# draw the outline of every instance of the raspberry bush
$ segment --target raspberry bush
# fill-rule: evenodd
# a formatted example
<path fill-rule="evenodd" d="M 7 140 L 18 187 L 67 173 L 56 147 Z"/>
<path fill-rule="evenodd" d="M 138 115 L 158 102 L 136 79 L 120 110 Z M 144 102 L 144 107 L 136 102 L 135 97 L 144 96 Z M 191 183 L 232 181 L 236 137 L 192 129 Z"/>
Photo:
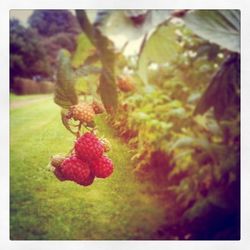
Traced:
<path fill-rule="evenodd" d="M 183 224 L 195 228 L 206 215 L 206 211 L 216 211 L 210 207 L 226 204 L 223 212 L 228 216 L 236 216 L 238 205 L 230 208 L 230 195 L 226 195 L 226 190 L 232 190 L 235 194 L 239 188 L 239 152 L 240 138 L 239 133 L 240 81 L 239 12 L 236 10 L 220 11 L 197 10 L 153 11 L 98 12 L 95 21 L 90 21 L 85 11 L 79 10 L 76 13 L 80 26 L 95 49 L 88 56 L 82 52 L 81 57 L 74 54 L 72 63 L 70 54 L 64 51 L 60 55 L 57 85 L 54 101 L 63 108 L 61 113 L 63 125 L 77 137 L 73 148 L 67 158 L 74 157 L 75 165 L 69 161 L 68 167 L 72 177 L 64 176 L 63 167 L 54 167 L 56 176 L 60 179 L 69 179 L 83 184 L 83 166 L 88 166 L 92 175 L 98 178 L 107 178 L 113 173 L 114 167 L 112 161 L 105 155 L 112 147 L 107 140 L 98 135 L 94 119 L 98 115 L 102 115 L 130 147 L 132 153 L 131 164 L 140 180 L 153 182 L 160 186 L 159 192 L 164 192 L 165 198 L 172 197 L 168 218 L 174 225 L 169 222 L 168 227 L 180 227 L 185 233 L 178 238 L 190 238 L 188 228 L 182 228 Z M 121 49 L 113 37 L 123 29 L 127 41 L 143 38 L 137 54 L 133 56 L 125 56 L 126 41 Z M 75 87 L 75 79 L 80 76 L 89 78 L 86 86 Z M 119 17 L 124 23 L 116 23 L 114 17 Z M 199 230 L 192 229 L 192 234 L 200 235 Z M 78 44 L 77 51 L 81 51 L 82 44 Z M 216 37 L 211 30 L 217 31 Z M 89 177 L 89 183 L 94 180 Z M 155 20 L 154 24 L 149 20 Z M 126 34 L 124 27 L 128 29 Z"/>

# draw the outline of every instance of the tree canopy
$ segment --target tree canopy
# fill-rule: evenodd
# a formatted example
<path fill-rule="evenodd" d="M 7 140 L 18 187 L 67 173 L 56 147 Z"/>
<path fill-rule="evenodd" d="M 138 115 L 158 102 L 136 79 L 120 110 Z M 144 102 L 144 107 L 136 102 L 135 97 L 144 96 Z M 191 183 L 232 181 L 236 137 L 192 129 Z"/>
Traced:
<path fill-rule="evenodd" d="M 79 33 L 79 26 L 75 18 L 71 12 L 67 10 L 35 10 L 29 19 L 29 23 L 31 27 L 37 29 L 37 30 L 40 35 L 47 36 L 52 36 L 58 33 L 64 32 L 69 33 L 75 34 Z"/>
<path fill-rule="evenodd" d="M 46 77 L 50 74 L 50 70 L 48 62 L 44 48 L 40 45 L 39 47 L 40 41 L 35 30 L 31 28 L 26 28 L 20 24 L 19 20 L 13 19 L 10 22 L 10 70 L 11 74 L 10 75 L 11 83 L 15 76 L 27 77 L 31 77 L 35 75 L 41 75 Z"/>

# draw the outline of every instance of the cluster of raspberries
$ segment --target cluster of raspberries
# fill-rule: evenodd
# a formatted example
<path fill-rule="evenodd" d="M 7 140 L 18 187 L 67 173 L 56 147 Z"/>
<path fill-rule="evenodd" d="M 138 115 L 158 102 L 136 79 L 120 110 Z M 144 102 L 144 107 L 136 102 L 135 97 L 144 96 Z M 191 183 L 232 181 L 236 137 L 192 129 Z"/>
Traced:
<path fill-rule="evenodd" d="M 75 153 L 71 156 L 66 158 L 62 157 L 55 157 L 51 163 L 54 168 L 54 173 L 60 181 L 68 180 L 76 182 L 80 185 L 87 186 L 92 184 L 95 177 L 101 178 L 105 178 L 111 175 L 114 168 L 112 160 L 103 154 L 109 149 L 109 145 L 103 140 L 98 139 L 94 134 L 90 132 L 86 132 L 86 133 L 76 140 L 74 148 Z"/>

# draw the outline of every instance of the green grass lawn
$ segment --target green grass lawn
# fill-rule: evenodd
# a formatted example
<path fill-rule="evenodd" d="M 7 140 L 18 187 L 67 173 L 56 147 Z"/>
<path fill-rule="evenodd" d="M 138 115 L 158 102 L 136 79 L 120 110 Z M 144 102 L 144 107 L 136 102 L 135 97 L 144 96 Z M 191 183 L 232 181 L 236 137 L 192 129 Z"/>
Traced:
<path fill-rule="evenodd" d="M 10 236 L 12 240 L 25 239 L 63 240 L 114 239 L 149 239 L 158 227 L 164 220 L 164 211 L 154 198 L 147 193 L 145 185 L 136 181 L 132 173 L 129 150 L 105 123 L 103 117 L 99 116 L 96 122 L 101 134 L 108 138 L 112 144 L 112 150 L 109 154 L 115 165 L 115 171 L 109 179 L 96 179 L 91 186 L 83 187 L 72 182 L 60 182 L 46 169 L 51 155 L 59 153 L 67 153 L 72 147 L 75 138 L 62 125 L 60 119 L 60 108 L 54 104 L 52 99 L 40 99 L 32 104 L 11 109 L 11 121 L 10 170 Z M 35 97 L 20 97 L 11 96 L 11 102 L 21 99 L 26 100 Z"/>

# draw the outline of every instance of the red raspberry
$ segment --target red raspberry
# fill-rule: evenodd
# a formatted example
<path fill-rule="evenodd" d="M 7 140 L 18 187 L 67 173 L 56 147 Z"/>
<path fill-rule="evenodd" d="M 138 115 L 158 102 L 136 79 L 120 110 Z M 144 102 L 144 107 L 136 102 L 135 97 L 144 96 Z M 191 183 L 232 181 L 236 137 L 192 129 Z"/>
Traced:
<path fill-rule="evenodd" d="M 58 180 L 63 181 L 67 180 L 63 174 L 61 170 L 63 170 L 59 167 L 55 167 L 57 168 L 54 168 L 53 172 L 55 176 L 56 176 Z"/>
<path fill-rule="evenodd" d="M 61 171 L 64 177 L 68 180 L 74 181 L 75 182 L 81 185 L 85 185 L 83 186 L 90 185 L 93 181 L 93 175 L 88 164 L 82 161 L 78 158 L 76 156 L 72 156 L 70 157 L 65 159 L 62 164 L 61 167 Z"/>
<path fill-rule="evenodd" d="M 101 143 L 98 139 L 93 133 L 87 132 L 77 140 L 75 144 L 75 151 L 77 155 L 80 159 L 89 161 L 94 160 L 95 160 L 101 157 L 104 151 L 103 145 Z"/>
<path fill-rule="evenodd" d="M 93 183 L 95 176 L 93 172 L 94 171 L 90 171 L 90 173 L 89 177 L 85 180 L 82 181 L 81 185 L 86 186 L 91 185 Z"/>
<path fill-rule="evenodd" d="M 119 89 L 123 92 L 128 92 L 133 91 L 135 90 L 135 86 L 134 85 L 133 80 L 130 76 L 122 75 L 117 78 L 117 85 Z"/>
<path fill-rule="evenodd" d="M 100 114 L 105 112 L 105 108 L 104 108 L 103 104 L 97 101 L 93 101 L 92 105 L 93 111 L 94 109 L 95 114 Z"/>
<path fill-rule="evenodd" d="M 93 162 L 92 163 L 92 167 L 94 170 L 95 176 L 99 178 L 105 178 L 111 175 L 113 171 L 113 167 L 114 168 L 112 160 L 110 159 L 106 156 L 102 156 L 102 157 Z"/>

